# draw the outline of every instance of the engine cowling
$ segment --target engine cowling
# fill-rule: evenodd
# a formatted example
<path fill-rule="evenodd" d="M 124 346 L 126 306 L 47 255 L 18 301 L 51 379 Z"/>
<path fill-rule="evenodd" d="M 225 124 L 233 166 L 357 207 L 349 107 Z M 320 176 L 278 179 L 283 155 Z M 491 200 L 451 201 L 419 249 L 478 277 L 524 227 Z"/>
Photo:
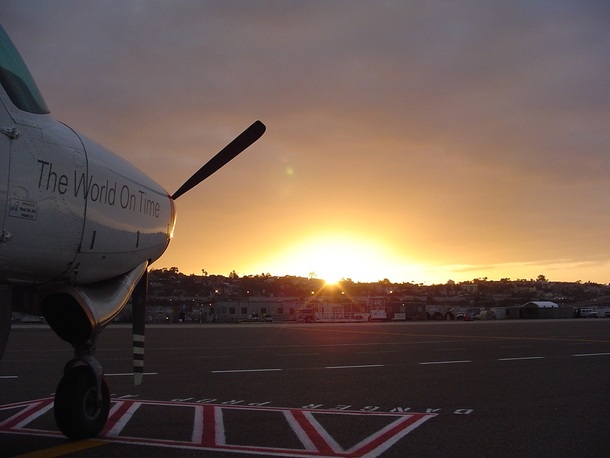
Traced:
<path fill-rule="evenodd" d="M 100 331 L 115 318 L 130 298 L 135 286 L 144 273 L 148 266 L 148 262 L 144 262 L 128 273 L 103 281 L 81 286 L 72 286 L 50 292 L 41 298 L 41 312 L 50 326 L 59 337 L 73 345 L 77 345 L 89 341 L 94 341 Z"/>

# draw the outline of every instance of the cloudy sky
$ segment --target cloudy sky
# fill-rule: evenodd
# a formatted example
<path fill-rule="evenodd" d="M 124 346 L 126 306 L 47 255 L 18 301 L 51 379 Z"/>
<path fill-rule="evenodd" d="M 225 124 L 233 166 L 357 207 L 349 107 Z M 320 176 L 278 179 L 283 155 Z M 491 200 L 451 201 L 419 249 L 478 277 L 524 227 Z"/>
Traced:
<path fill-rule="evenodd" d="M 268 131 L 254 146 L 177 202 L 178 221 L 173 242 L 155 267 L 176 267 L 187 273 L 285 274 L 376 281 L 441 283 L 479 278 L 534 278 L 541 273 L 551 280 L 610 282 L 610 3 L 599 1 L 315 1 L 301 2 L 279 1 L 4 0 L 0 8 L 0 21 L 21 52 L 51 109 L 52 115 L 128 159 L 173 193 L 193 172 L 256 119 L 266 123 Z"/>

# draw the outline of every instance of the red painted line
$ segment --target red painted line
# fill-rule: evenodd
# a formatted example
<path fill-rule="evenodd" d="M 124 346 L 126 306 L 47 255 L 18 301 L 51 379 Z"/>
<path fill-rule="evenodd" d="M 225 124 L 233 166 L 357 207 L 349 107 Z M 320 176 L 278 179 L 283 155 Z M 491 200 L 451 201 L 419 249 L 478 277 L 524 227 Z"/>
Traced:
<path fill-rule="evenodd" d="M 245 453 L 258 455 L 306 458 L 323 456 L 340 458 L 363 457 L 371 458 L 381 455 L 409 433 L 437 414 L 347 411 L 266 407 L 260 406 L 192 403 L 132 400 L 116 399 L 109 415 L 109 420 L 99 438 L 115 443 L 163 447 L 178 450 L 201 450 Z M 300 440 L 302 447 L 286 448 L 274 446 L 272 440 L 267 447 L 244 444 L 226 444 L 223 414 L 224 410 L 231 411 L 266 411 L 283 413 L 288 425 Z M 133 415 L 141 405 L 161 405 L 194 411 L 191 441 L 122 436 L 121 432 L 132 419 Z M 348 450 L 344 449 L 316 418 L 320 415 L 369 416 L 380 416 L 388 417 L 388 424 L 362 440 Z M 62 437 L 58 431 L 29 428 L 28 424 L 52 408 L 53 398 L 39 400 L 0 406 L 0 411 L 19 409 L 17 413 L 0 424 L 0 432 L 55 437 Z"/>
<path fill-rule="evenodd" d="M 214 405 L 203 405 L 203 428 L 201 445 L 205 447 L 216 447 L 216 414 Z"/>
<path fill-rule="evenodd" d="M 36 418 L 40 415 L 40 411 L 54 402 L 52 398 L 32 402 L 28 407 L 9 418 L 0 424 L 0 429 L 5 430 L 13 429 L 29 423 L 31 417 Z M 15 404 L 17 407 L 19 404 Z"/>
<path fill-rule="evenodd" d="M 109 432 L 114 428 L 117 423 L 123 416 L 131 406 L 131 403 L 123 401 L 118 401 L 113 407 L 110 412 L 109 417 L 105 426 L 101 433 L 102 436 L 108 436 Z M 113 434 L 108 437 L 114 436 L 117 434 Z"/>
<path fill-rule="evenodd" d="M 320 454 L 325 455 L 334 456 L 336 452 L 319 432 L 306 416 L 302 410 L 289 410 L 299 425 L 316 448 Z"/>
<path fill-rule="evenodd" d="M 113 429 L 109 430 L 108 437 L 118 437 L 124 428 L 131 419 L 134 414 L 139 408 L 143 404 L 139 401 L 124 401 L 129 406 L 124 413 L 117 419 Z"/>
<path fill-rule="evenodd" d="M 409 417 L 401 417 L 386 428 L 378 433 L 371 436 L 347 451 L 357 456 L 362 456 L 370 454 L 377 456 L 379 452 L 384 451 L 413 429 L 431 417 L 431 414 L 414 414 Z"/>

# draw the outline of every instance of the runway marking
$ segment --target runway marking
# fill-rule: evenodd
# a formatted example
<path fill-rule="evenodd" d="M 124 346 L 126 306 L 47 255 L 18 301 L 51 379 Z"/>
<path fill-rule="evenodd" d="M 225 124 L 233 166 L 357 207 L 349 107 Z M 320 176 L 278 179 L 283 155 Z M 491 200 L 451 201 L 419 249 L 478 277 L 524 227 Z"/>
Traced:
<path fill-rule="evenodd" d="M 603 353 L 597 353 L 579 354 L 575 354 L 571 356 L 577 357 L 581 357 L 598 356 L 606 356 L 610 355 L 610 352 L 607 352 Z"/>
<path fill-rule="evenodd" d="M 8 376 L 0 376 L 0 379 L 16 379 L 19 377 L 15 375 L 10 375 Z"/>
<path fill-rule="evenodd" d="M 289 353 L 279 354 L 276 356 L 285 356 L 289 357 L 302 356 L 318 356 L 321 354 L 316 352 L 317 353 Z"/>
<path fill-rule="evenodd" d="M 112 408 L 109 414 L 109 418 L 102 433 L 104 435 L 108 437 L 117 437 L 131 419 L 133 415 L 141 405 L 141 402 L 136 401 L 132 401 L 128 403 L 124 401 L 118 401 Z"/>
<path fill-rule="evenodd" d="M 445 361 L 437 361 L 423 362 L 417 363 L 420 365 L 432 365 L 451 364 L 472 363 L 472 361 L 468 360 L 449 360 Z"/>
<path fill-rule="evenodd" d="M 24 455 L 28 457 L 47 458 L 56 457 L 105 444 L 113 443 L 159 447 L 181 450 L 195 450 L 218 451 L 269 456 L 289 456 L 297 458 L 314 457 L 377 457 L 392 447 L 401 439 L 431 418 L 436 417 L 436 413 L 357 411 L 331 409 L 279 408 L 265 406 L 212 404 L 114 399 L 107 424 L 97 440 L 89 440 L 65 444 Z M 53 398 L 37 400 L 0 406 L 0 411 L 17 410 L 12 416 L 0 424 L 0 432 L 63 439 L 62 434 L 55 430 L 37 428 L 30 424 L 52 408 Z M 151 413 L 157 408 L 157 415 L 169 408 L 192 419 L 192 431 L 187 440 L 150 437 L 159 419 Z M 256 439 L 256 445 L 245 443 L 241 440 L 243 428 L 259 428 L 252 419 L 261 417 L 275 421 L 278 428 L 282 429 L 282 423 L 291 429 L 296 439 L 287 443 L 283 435 L 266 434 L 263 441 Z M 345 444 L 346 437 L 342 432 L 352 424 L 364 424 L 368 425 L 367 432 L 356 437 L 351 443 Z M 145 431 L 146 437 L 128 435 L 123 431 L 139 431 Z M 144 407 L 149 410 L 136 416 L 136 412 Z M 125 428 L 131 422 L 137 423 L 135 427 Z M 323 421 L 324 417 L 333 421 Z"/>
<path fill-rule="evenodd" d="M 47 412 L 53 407 L 53 398 L 47 398 L 28 402 L 26 403 L 19 403 L 9 404 L 1 407 L 0 410 L 10 410 L 17 409 L 21 407 L 25 407 L 24 409 L 0 423 L 0 431 L 7 429 L 12 430 L 20 430 L 24 425 L 28 424 Z"/>
<path fill-rule="evenodd" d="M 459 341 L 467 341 L 472 342 L 480 340 L 485 341 L 503 340 L 510 341 L 537 341 L 542 342 L 546 341 L 557 342 L 580 342 L 603 343 L 610 343 L 610 339 L 585 338 L 579 337 L 575 338 L 567 337 L 552 337 L 507 336 L 497 335 L 471 335 L 449 334 L 436 334 L 395 332 L 372 330 L 367 330 L 343 329 L 335 327 L 300 327 L 294 329 L 313 332 L 326 332 L 351 334 L 374 335 L 405 336 L 405 337 L 430 338 L 432 337 L 444 339 L 460 339 Z M 435 341 L 422 341 L 423 344 L 433 343 Z M 415 342 L 407 342 L 411 344 Z"/>
<path fill-rule="evenodd" d="M 371 364 L 367 365 L 352 365 L 332 366 L 326 366 L 325 369 L 342 369 L 361 368 L 369 368 L 380 367 L 384 367 L 384 365 L 380 364 Z"/>
<path fill-rule="evenodd" d="M 396 350 L 380 350 L 376 351 L 361 351 L 357 353 L 359 354 L 381 354 L 398 353 L 398 351 Z"/>
<path fill-rule="evenodd" d="M 272 372 L 281 371 L 284 369 L 278 368 L 264 368 L 262 369 L 245 369 L 223 370 L 212 370 L 211 373 L 240 373 L 261 372 Z"/>
<path fill-rule="evenodd" d="M 284 370 L 296 370 L 327 369 L 331 370 L 338 369 L 369 368 L 376 368 L 387 366 L 383 364 L 362 364 L 360 365 L 343 365 L 316 367 L 293 369 L 271 368 L 263 369 L 243 369 L 221 370 L 212 370 L 211 373 L 241 373 L 272 372 L 278 372 Z M 473 363 L 473 360 L 442 360 L 440 361 L 428 361 L 416 363 L 419 365 L 430 366 L 435 365 Z M 508 357 L 492 359 L 496 361 L 515 361 L 538 360 L 548 358 L 547 356 L 523 356 L 519 357 Z M 603 352 L 601 353 L 587 353 L 570 355 L 573 357 L 601 356 L 609 356 L 610 352 Z M 394 353 L 394 351 L 371 351 L 369 352 L 358 352 L 358 354 Z M 483 362 L 481 360 L 476 362 Z"/>
<path fill-rule="evenodd" d="M 108 377 L 119 376 L 130 376 L 130 377 L 134 376 L 133 372 L 128 372 L 130 373 L 113 373 L 103 374 Z M 156 372 L 146 372 L 141 375 L 148 375 L 146 376 L 155 375 L 160 375 Z"/>
<path fill-rule="evenodd" d="M 540 356 L 530 356 L 528 357 L 515 357 L 499 358 L 498 361 L 510 361 L 529 360 L 543 359 L 546 357 Z"/>

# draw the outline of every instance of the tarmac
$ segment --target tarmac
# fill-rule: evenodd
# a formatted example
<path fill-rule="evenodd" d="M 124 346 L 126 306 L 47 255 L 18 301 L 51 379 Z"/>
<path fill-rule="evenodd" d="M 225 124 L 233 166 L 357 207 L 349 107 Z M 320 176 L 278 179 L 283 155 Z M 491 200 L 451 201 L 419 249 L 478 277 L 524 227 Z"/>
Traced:
<path fill-rule="evenodd" d="M 111 415 L 105 429 L 98 439 L 70 442 L 58 432 L 53 419 L 53 392 L 73 351 L 45 325 L 15 325 L 0 367 L 0 456 L 73 457 L 124 456 L 232 456 L 350 457 L 354 456 L 417 457 L 527 456 L 548 457 L 578 456 L 607 457 L 610 443 L 607 424 L 610 400 L 610 319 L 332 324 L 263 323 L 151 325 L 147 327 L 144 383 L 137 387 L 132 384 L 131 328 L 124 325 L 112 325 L 101 334 L 96 355 L 103 365 L 112 395 Z"/>

